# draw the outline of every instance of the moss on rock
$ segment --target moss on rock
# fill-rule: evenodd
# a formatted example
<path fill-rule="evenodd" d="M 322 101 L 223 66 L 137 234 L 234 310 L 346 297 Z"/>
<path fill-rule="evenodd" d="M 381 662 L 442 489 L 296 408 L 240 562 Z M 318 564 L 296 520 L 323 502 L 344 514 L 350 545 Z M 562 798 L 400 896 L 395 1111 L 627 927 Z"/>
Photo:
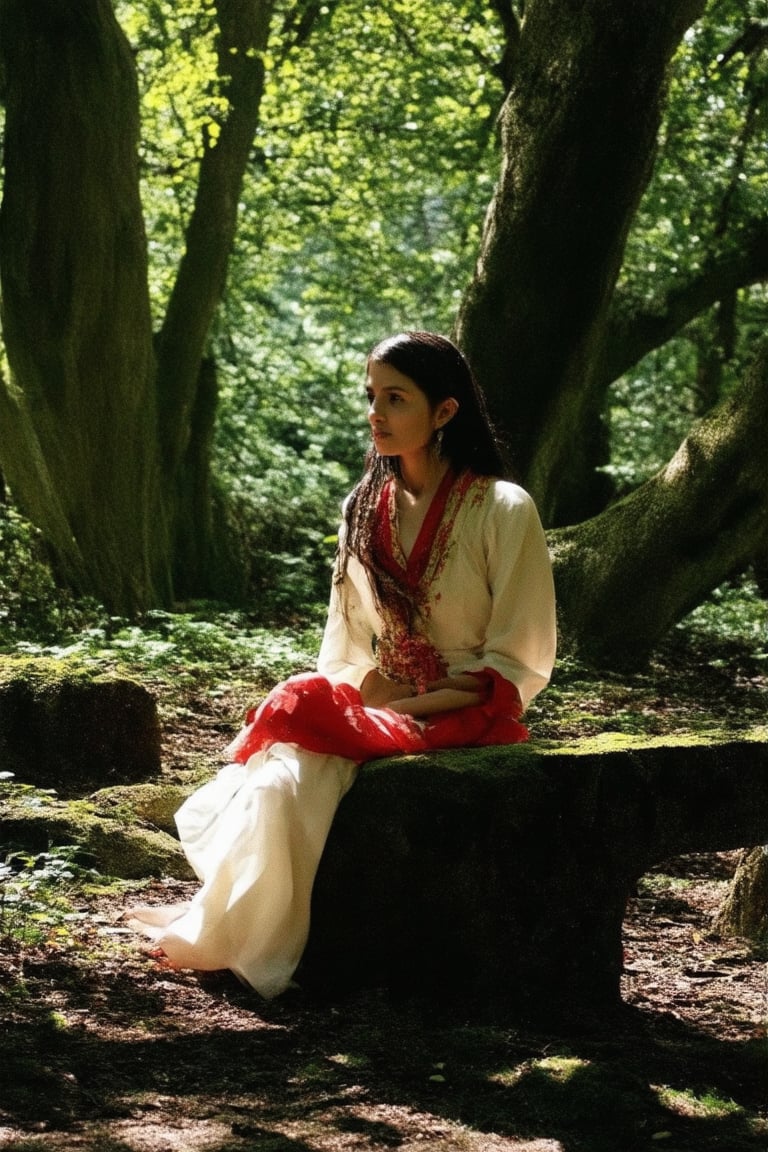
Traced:
<path fill-rule="evenodd" d="M 178 785 L 145 783 L 133 785 L 120 785 L 102 789 L 91 795 L 88 799 L 100 815 L 140 821 L 172 834 L 175 834 L 175 813 L 190 793 L 190 789 Z"/>
<path fill-rule="evenodd" d="M 447 751 L 368 762 L 339 808 L 320 866 L 313 895 L 312 931 L 297 979 L 304 987 L 325 990 L 384 985 L 405 991 L 493 1005 L 505 1002 L 527 1012 L 560 1015 L 580 1006 L 618 1006 L 622 959 L 621 927 L 629 894 L 648 867 L 674 854 L 732 849 L 768 837 L 768 733 L 764 727 L 747 732 L 660 738 L 610 734 L 565 745 L 536 744 Z"/>
<path fill-rule="evenodd" d="M 73 845 L 77 847 L 84 861 L 102 874 L 125 879 L 140 879 L 152 876 L 169 876 L 180 879 L 189 879 L 193 874 L 178 842 L 167 832 L 144 826 L 126 819 L 109 819 L 93 811 L 92 805 L 85 801 L 51 801 L 39 807 L 30 807 L 29 801 L 22 797 L 4 800 L 0 805 L 0 838 L 5 850 L 20 848 L 29 852 L 45 852 L 53 845 Z"/>
<path fill-rule="evenodd" d="M 0 766 L 20 780 L 42 787 L 54 787 L 64 795 L 79 796 L 107 783 L 120 783 L 147 779 L 160 770 L 160 728 L 155 700 L 143 685 L 120 675 L 96 673 L 75 660 L 0 656 Z"/>

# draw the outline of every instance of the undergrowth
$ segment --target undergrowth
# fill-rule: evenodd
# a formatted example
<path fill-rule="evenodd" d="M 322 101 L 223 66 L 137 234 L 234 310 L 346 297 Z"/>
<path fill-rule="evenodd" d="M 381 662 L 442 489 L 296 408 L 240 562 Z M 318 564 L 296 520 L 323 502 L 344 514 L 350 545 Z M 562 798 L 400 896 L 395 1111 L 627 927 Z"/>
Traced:
<path fill-rule="evenodd" d="M 0 860 L 0 948 L 64 947 L 72 942 L 72 923 L 80 917 L 72 902 L 82 891 L 85 884 L 100 879 L 97 872 L 83 865 L 77 856 L 82 850 L 76 845 L 50 845 L 45 851 L 33 852 L 11 845 L 5 845 Z M 16 781 L 10 772 L 0 772 L 0 802 L 10 797 L 31 807 L 41 807 L 55 799 L 55 792 Z"/>
<path fill-rule="evenodd" d="M 266 688 L 290 675 L 314 667 L 322 630 L 320 613 L 288 628 L 264 628 L 245 614 L 202 602 L 183 612 L 152 611 L 136 622 L 113 617 L 53 643 L 43 643 L 20 640 L 12 648 L 19 655 L 46 656 L 76 659 L 85 663 L 137 673 L 153 681 L 209 687 L 219 682 L 249 678 L 256 688 Z"/>

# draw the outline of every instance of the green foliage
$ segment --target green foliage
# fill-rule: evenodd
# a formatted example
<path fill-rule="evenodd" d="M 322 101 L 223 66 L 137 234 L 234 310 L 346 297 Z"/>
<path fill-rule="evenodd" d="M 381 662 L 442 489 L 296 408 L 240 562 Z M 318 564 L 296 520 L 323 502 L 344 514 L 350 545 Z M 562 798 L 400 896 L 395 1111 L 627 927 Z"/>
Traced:
<path fill-rule="evenodd" d="M 664 1086 L 656 1089 L 659 1101 L 672 1115 L 688 1117 L 719 1119 L 744 1114 L 745 1110 L 730 1097 L 725 1097 L 715 1088 L 700 1093 L 692 1089 L 681 1089 Z"/>
<path fill-rule="evenodd" d="M 651 310 L 671 290 L 702 270 L 713 254 L 739 252 L 754 223 L 763 220 L 768 212 L 768 155 L 764 145 L 768 103 L 768 50 L 749 51 L 745 37 L 751 21 L 765 21 L 764 0 L 716 0 L 682 40 L 670 75 L 669 96 L 654 172 L 635 219 L 626 250 L 620 283 L 639 307 Z M 608 417 L 612 436 L 612 459 L 608 468 L 621 494 L 652 476 L 667 461 L 695 418 L 706 411 L 739 380 L 756 337 L 765 331 L 768 301 L 765 285 L 758 284 L 738 290 L 736 299 L 702 313 L 674 339 L 648 357 L 611 388 Z"/>
<path fill-rule="evenodd" d="M 689 383 L 696 377 L 696 350 L 688 339 L 680 338 L 672 341 L 651 353 L 631 372 L 614 383 L 610 391 L 608 416 L 611 434 L 611 463 L 600 469 L 611 476 L 617 497 L 624 495 L 657 473 L 671 457 L 688 431 L 695 414 L 695 395 Z"/>
<path fill-rule="evenodd" d="M 756 661 L 768 661 L 768 603 L 759 593 L 753 580 L 745 575 L 728 582 L 715 589 L 709 598 L 690 613 L 677 627 L 678 631 L 695 638 L 709 637 L 722 642 L 743 645 Z"/>
<path fill-rule="evenodd" d="M 147 212 L 150 265 L 150 296 L 158 319 L 165 308 L 184 246 L 184 232 L 193 206 L 199 163 L 209 131 L 226 112 L 226 104 L 216 84 L 215 15 L 213 0 L 182 0 L 177 4 L 161 0 L 141 0 L 135 3 L 120 1 L 115 9 L 124 32 L 135 49 L 141 96 L 142 127 L 140 153 L 143 198 Z"/>
<path fill-rule="evenodd" d="M 362 462 L 362 418 L 358 432 L 345 408 L 334 403 L 339 389 L 327 379 L 315 375 L 302 394 L 302 383 L 286 378 L 277 403 L 267 392 L 241 392 L 236 400 L 237 382 L 223 384 L 228 401 L 222 405 L 216 434 L 215 459 L 220 482 L 243 546 L 254 559 L 248 607 L 262 622 L 280 624 L 313 615 L 316 605 L 327 603 L 341 502 Z M 277 374 L 288 369 L 273 356 L 268 367 Z"/>
<path fill-rule="evenodd" d="M 243 613 L 222 610 L 220 606 L 202 603 L 193 611 L 180 613 L 150 612 L 139 623 L 113 618 L 99 626 L 87 628 L 60 644 L 19 643 L 17 650 L 26 654 L 52 656 L 58 659 L 76 658 L 85 662 L 141 674 L 144 680 L 171 679 L 177 684 L 209 689 L 243 677 L 256 687 L 268 687 L 294 673 L 309 669 L 314 665 L 320 641 L 320 622 L 282 630 L 263 628 Z"/>
<path fill-rule="evenodd" d="M 361 401 L 365 352 L 382 335 L 407 325 L 449 330 L 477 254 L 484 215 L 499 170 L 496 119 L 503 97 L 500 63 L 505 46 L 497 5 L 479 0 L 395 0 L 383 6 L 348 0 L 320 5 L 294 5 L 282 0 L 275 7 L 261 120 L 242 191 L 237 242 L 232 254 L 228 290 L 210 339 L 221 386 L 214 452 L 218 488 L 231 507 L 232 525 L 252 561 L 249 610 L 263 623 L 287 625 L 313 616 L 326 599 L 340 500 L 358 475 L 368 435 Z M 749 19 L 764 19 L 764 0 L 715 0 L 681 43 L 670 79 L 669 100 L 655 169 L 629 238 L 621 282 L 635 301 L 649 307 L 672 285 L 701 267 L 714 247 L 737 249 L 747 227 L 768 208 L 768 155 L 764 149 L 768 54 L 736 49 Z M 141 177 L 150 259 L 150 294 L 159 325 L 182 254 L 203 150 L 212 145 L 228 112 L 216 76 L 214 0 L 119 0 L 115 10 L 135 53 L 142 102 Z M 721 390 L 731 387 L 753 335 L 765 327 L 766 289 L 758 286 L 739 292 L 733 356 L 725 357 L 715 315 L 706 315 L 613 386 L 609 401 L 613 456 L 607 467 L 621 493 L 650 476 L 668 459 L 694 419 L 713 399 L 700 392 L 701 363 L 713 346 L 722 362 Z M 64 636 L 82 610 L 56 589 L 35 534 L 10 512 L 0 510 L 0 644 Z M 90 605 L 96 628 L 112 629 Z"/>
<path fill-rule="evenodd" d="M 57 586 L 47 559 L 40 532 L 8 505 L 0 504 L 0 651 L 26 639 L 60 636 L 69 630 L 80 628 L 99 611 L 98 606 L 89 601 L 76 601 L 68 591 Z"/>
<path fill-rule="evenodd" d="M 764 724 L 768 708 L 768 606 L 751 579 L 746 577 L 725 583 L 675 627 L 663 646 L 653 655 L 646 668 L 631 675 L 596 671 L 570 656 L 561 656 L 556 664 L 551 685 L 533 701 L 525 716 L 536 738 L 557 740 L 608 733 L 643 735 L 735 729 Z"/>
<path fill-rule="evenodd" d="M 233 507 L 234 527 L 252 561 L 251 599 L 263 621 L 284 621 L 327 599 L 329 571 L 341 500 L 359 474 L 367 436 L 362 397 L 364 354 L 379 337 L 403 326 L 449 328 L 475 254 L 496 167 L 494 121 L 502 93 L 495 71 L 502 49 L 494 8 L 476 0 L 428 5 L 402 0 L 382 7 L 348 0 L 316 9 L 312 20 L 291 5 L 277 4 L 271 36 L 261 120 L 242 194 L 238 241 L 232 254 L 229 288 L 211 340 L 221 386 L 214 462 L 221 490 Z M 226 111 L 217 94 L 211 4 L 144 1 L 117 5 L 120 21 L 135 49 L 142 97 L 142 190 L 149 240 L 151 293 L 156 316 L 161 317 L 184 246 L 184 230 L 192 207 L 202 141 Z"/>
<path fill-rule="evenodd" d="M 77 860 L 78 848 L 73 845 L 50 846 L 46 852 L 32 853 L 7 847 L 0 863 L 0 945 L 30 948 L 44 943 L 60 946 L 70 943 L 71 935 L 68 925 L 79 917 L 72 903 L 85 882 L 99 878 L 93 870 L 85 867 Z M 0 776 L 0 802 L 11 798 L 29 807 L 40 807 L 50 802 L 55 793 L 13 781 L 12 773 L 2 772 Z"/>
<path fill-rule="evenodd" d="M 670 282 L 684 270 L 700 268 L 718 236 L 726 236 L 733 247 L 738 245 L 742 229 L 765 212 L 768 196 L 768 158 L 765 153 L 763 132 L 768 96 L 768 59 L 764 50 L 748 56 L 735 48 L 750 20 L 766 17 L 763 0 L 716 0 L 682 40 L 671 72 L 668 104 L 654 173 L 639 211 L 628 248 L 624 275 L 647 300 L 656 296 L 659 285 Z"/>
<path fill-rule="evenodd" d="M 310 306 L 312 327 L 326 328 L 343 344 L 361 332 L 364 346 L 394 326 L 449 326 L 477 249 L 483 216 L 496 173 L 494 122 L 502 94 L 495 69 L 503 47 L 498 20 L 491 6 L 475 2 L 423 4 L 406 0 L 380 6 L 345 0 L 301 47 L 274 39 L 254 169 L 255 214 L 244 220 L 246 244 L 251 235 L 273 268 L 280 294 L 298 312 Z"/>
<path fill-rule="evenodd" d="M 504 39 L 495 6 L 476 0 L 425 5 L 409 0 L 378 6 L 343 0 L 313 12 L 278 3 L 271 34 L 262 117 L 242 195 L 240 223 L 227 294 L 211 343 L 223 379 L 215 463 L 225 493 L 234 499 L 239 529 L 254 561 L 253 595 L 265 619 L 278 620 L 320 597 L 328 574 L 325 538 L 334 532 L 339 501 L 359 472 L 366 435 L 359 392 L 365 352 L 380 335 L 407 325 L 449 329 L 478 250 L 482 221 L 498 170 L 495 121 L 503 96 L 499 71 Z M 729 53 L 750 17 L 762 17 L 761 0 L 718 0 L 684 38 L 675 62 L 657 164 L 629 240 L 621 282 L 646 305 L 680 278 L 699 269 L 715 244 L 737 247 L 750 220 L 766 211 L 768 164 L 759 128 L 765 117 L 766 54 Z M 189 0 L 179 5 L 147 1 L 118 4 L 118 14 L 136 50 L 143 102 L 142 173 L 150 245 L 152 296 L 160 317 L 183 246 L 183 231 L 193 202 L 198 160 L 211 126 L 227 114 L 215 84 L 212 6 Z M 607 467 L 621 493 L 648 478 L 668 459 L 695 417 L 708 405 L 697 384 L 699 360 L 718 335 L 706 316 L 616 384 L 609 399 L 613 455 Z M 725 362 L 722 388 L 734 382 L 752 332 L 764 326 L 765 292 L 759 287 L 740 292 L 736 356 Z"/>

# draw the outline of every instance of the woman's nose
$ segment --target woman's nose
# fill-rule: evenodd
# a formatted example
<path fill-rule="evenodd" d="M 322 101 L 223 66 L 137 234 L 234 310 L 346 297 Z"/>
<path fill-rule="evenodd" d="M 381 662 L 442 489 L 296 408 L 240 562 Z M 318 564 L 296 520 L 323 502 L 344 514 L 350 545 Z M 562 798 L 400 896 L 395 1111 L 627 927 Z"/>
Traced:
<path fill-rule="evenodd" d="M 369 403 L 368 408 L 368 418 L 370 422 L 381 420 L 381 414 L 377 407 L 376 399 L 372 398 Z"/>

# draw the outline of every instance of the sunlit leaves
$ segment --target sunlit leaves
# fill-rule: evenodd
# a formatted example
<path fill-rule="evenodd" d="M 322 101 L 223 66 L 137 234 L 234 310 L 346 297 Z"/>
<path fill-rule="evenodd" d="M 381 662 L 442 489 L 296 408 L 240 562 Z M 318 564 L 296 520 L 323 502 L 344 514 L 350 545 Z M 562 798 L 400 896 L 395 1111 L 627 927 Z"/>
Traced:
<path fill-rule="evenodd" d="M 326 582 L 329 551 L 321 539 L 334 530 L 341 497 L 359 471 L 367 439 L 361 386 L 365 352 L 377 338 L 401 326 L 449 328 L 479 245 L 480 230 L 498 164 L 494 124 L 502 89 L 493 71 L 500 54 L 499 29 L 482 2 L 418 4 L 410 0 L 378 5 L 346 0 L 322 16 L 309 39 L 296 48 L 281 35 L 284 19 L 278 14 L 267 60 L 268 81 L 243 204 L 228 293 L 215 338 L 224 391 L 216 445 L 229 492 L 243 495 L 256 509 L 271 508 L 270 531 L 259 543 L 278 563 L 281 550 L 314 558 L 313 568 Z M 295 597 L 289 574 L 283 564 L 279 582 Z"/>
<path fill-rule="evenodd" d="M 733 50 L 751 24 L 768 16 L 764 0 L 716 0 L 685 37 L 676 56 L 670 78 L 668 103 L 654 173 L 637 215 L 627 247 L 621 283 L 640 307 L 651 310 L 671 286 L 703 268 L 712 252 L 738 249 L 751 222 L 768 215 L 768 45 L 749 53 Z M 718 338 L 715 315 L 699 317 L 678 339 L 656 352 L 612 388 L 611 410 L 614 450 L 613 473 L 629 486 L 650 476 L 705 406 L 697 394 L 697 373 Z M 737 301 L 734 357 L 729 363 L 721 353 L 722 387 L 728 388 L 741 371 L 756 331 L 766 326 L 766 289 L 757 286 L 740 290 Z"/>
<path fill-rule="evenodd" d="M 367 320 L 363 343 L 395 323 L 437 323 L 449 327 L 472 258 L 495 167 L 492 127 L 501 92 L 487 72 L 499 53 L 498 30 L 480 6 L 437 3 L 424 6 L 408 0 L 377 6 L 349 0 L 335 9 L 332 28 L 320 30 L 302 49 L 289 51 L 269 79 L 256 161 L 261 231 L 265 212 L 274 220 L 264 257 L 276 259 L 277 290 L 312 307 L 314 320 L 354 338 L 363 310 Z M 302 266 L 299 278 L 284 264 L 292 258 Z"/>
<path fill-rule="evenodd" d="M 763 0 L 716 0 L 699 23 L 690 30 L 679 49 L 671 73 L 666 117 L 662 129 L 655 171 L 633 228 L 623 274 L 647 299 L 655 296 L 661 276 L 674 276 L 680 268 L 698 268 L 716 240 L 730 233 L 737 242 L 740 229 L 747 221 L 768 211 L 768 149 L 766 145 L 765 119 L 768 106 L 768 52 L 763 51 L 751 60 L 737 54 L 726 63 L 717 60 L 747 24 L 749 17 L 766 16 Z M 751 111 L 756 98 L 759 111 Z"/>
<path fill-rule="evenodd" d="M 287 488 L 278 495 L 277 476 L 292 471 L 285 452 L 310 476 L 325 467 L 331 506 L 359 464 L 366 438 L 359 392 L 364 352 L 381 334 L 406 325 L 449 329 L 478 251 L 483 218 L 498 171 L 496 119 L 503 95 L 500 75 L 503 41 L 498 15 L 482 0 L 392 0 L 379 4 L 348 0 L 318 6 L 286 2 L 278 4 L 265 62 L 268 79 L 244 190 L 226 300 L 213 336 L 223 389 L 216 445 L 220 467 L 233 488 L 265 480 L 270 500 L 292 500 Z M 637 302 L 650 307 L 680 276 L 703 266 L 714 243 L 737 243 L 746 220 L 768 209 L 768 156 L 765 127 L 766 53 L 730 52 L 750 17 L 764 18 L 764 0 L 715 0 L 685 38 L 674 63 L 657 163 L 628 244 L 622 282 Z M 159 316 L 183 247 L 183 231 L 194 196 L 199 153 L 226 113 L 216 82 L 215 10 L 210 0 L 121 0 L 117 10 L 136 52 L 143 93 L 142 156 L 154 302 Z M 631 484 L 661 463 L 696 412 L 696 345 L 684 337 L 661 351 L 620 384 L 613 394 L 616 474 Z M 740 332 L 755 327 L 764 298 L 757 288 L 741 294 Z M 329 525 L 317 523 L 320 539 Z"/>
<path fill-rule="evenodd" d="M 227 105 L 217 83 L 214 6 L 212 0 L 138 0 L 121 0 L 116 7 L 118 18 L 135 52 L 141 95 L 141 158 L 142 192 L 147 217 L 151 271 L 150 288 L 156 312 L 160 312 L 166 302 L 183 247 L 183 234 L 194 199 L 199 161 L 205 147 L 214 145 L 219 132 L 219 119 L 226 115 Z"/>
<path fill-rule="evenodd" d="M 248 478 L 292 473 L 284 452 L 293 452 L 307 474 L 320 467 L 326 482 L 326 505 L 336 516 L 337 498 L 359 466 L 366 434 L 358 392 L 364 352 L 377 337 L 399 325 L 449 328 L 478 247 L 482 221 L 497 169 L 495 118 L 502 95 L 496 72 L 502 44 L 495 15 L 482 0 L 422 4 L 409 0 L 374 5 L 358 0 L 344 0 L 313 10 L 314 22 L 297 34 L 308 5 L 278 4 L 265 61 L 267 80 L 259 127 L 243 192 L 227 295 L 213 335 L 222 388 L 217 438 L 219 463 L 234 491 Z M 142 87 L 143 170 L 154 304 L 159 320 L 184 244 L 183 232 L 194 197 L 200 147 L 218 117 L 213 5 L 187 0 L 178 5 L 155 0 L 120 4 L 119 15 L 136 51 Z M 328 456 L 348 467 L 335 473 Z M 330 525 L 316 524 L 321 537 Z"/>

